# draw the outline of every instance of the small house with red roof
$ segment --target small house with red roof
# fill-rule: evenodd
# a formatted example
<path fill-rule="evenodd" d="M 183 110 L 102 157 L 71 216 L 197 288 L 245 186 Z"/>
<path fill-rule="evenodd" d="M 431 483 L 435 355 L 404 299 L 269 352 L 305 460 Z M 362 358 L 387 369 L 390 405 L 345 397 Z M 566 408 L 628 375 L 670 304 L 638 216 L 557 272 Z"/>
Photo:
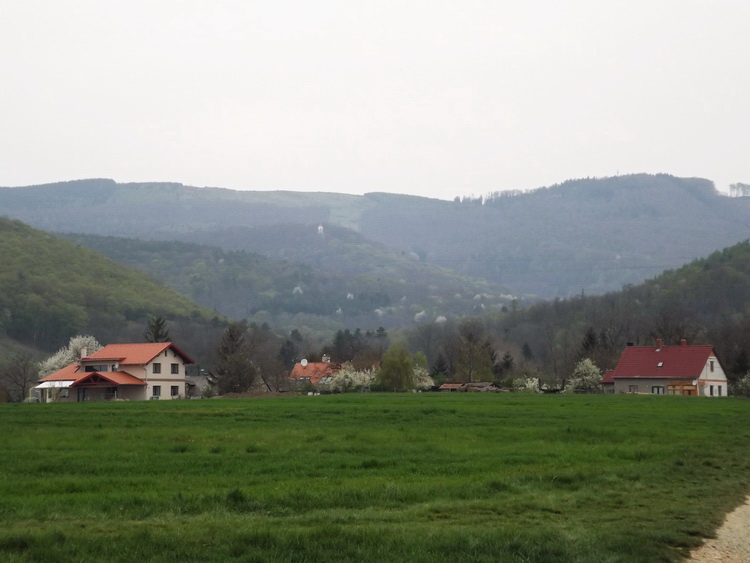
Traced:
<path fill-rule="evenodd" d="M 41 402 L 60 402 L 126 400 L 169 399 L 186 397 L 185 366 L 194 363 L 192 359 L 171 342 L 152 343 L 111 344 L 41 379 L 35 389 L 39 391 Z"/>
<path fill-rule="evenodd" d="M 688 345 L 684 339 L 677 345 L 665 346 L 661 339 L 657 339 L 655 346 L 627 346 L 614 370 L 608 370 L 600 381 L 605 392 L 616 393 L 660 394 L 721 397 L 728 395 L 728 386 L 726 374 L 713 346 L 709 345 Z"/>
<path fill-rule="evenodd" d="M 308 383 L 314 387 L 319 383 L 333 377 L 337 372 L 341 370 L 341 365 L 337 363 L 331 363 L 328 356 L 323 356 L 323 362 L 310 362 L 304 359 L 295 364 L 290 374 L 289 379 L 297 385 L 303 385 Z"/>

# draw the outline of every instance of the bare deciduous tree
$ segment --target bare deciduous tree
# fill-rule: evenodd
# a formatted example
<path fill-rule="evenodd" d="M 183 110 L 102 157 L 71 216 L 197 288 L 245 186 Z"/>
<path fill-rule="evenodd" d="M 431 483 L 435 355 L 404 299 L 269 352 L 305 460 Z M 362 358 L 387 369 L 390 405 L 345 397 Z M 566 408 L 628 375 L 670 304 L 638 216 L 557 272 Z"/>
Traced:
<path fill-rule="evenodd" d="M 33 360 L 30 354 L 26 353 L 16 353 L 0 370 L 0 377 L 9 394 L 10 400 L 16 402 L 23 401 L 28 395 L 30 389 L 36 384 L 38 376 L 37 365 Z"/>

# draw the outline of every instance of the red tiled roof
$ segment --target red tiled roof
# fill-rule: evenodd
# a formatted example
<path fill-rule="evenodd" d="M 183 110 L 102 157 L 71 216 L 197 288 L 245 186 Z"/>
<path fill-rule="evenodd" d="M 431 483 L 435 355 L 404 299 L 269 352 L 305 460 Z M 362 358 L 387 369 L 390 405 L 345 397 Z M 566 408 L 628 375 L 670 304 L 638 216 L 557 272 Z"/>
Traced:
<path fill-rule="evenodd" d="M 323 377 L 333 375 L 341 369 L 341 365 L 328 362 L 309 362 L 303 366 L 302 363 L 297 363 L 292 370 L 290 374 L 290 379 L 298 380 L 304 378 L 309 378 L 309 381 L 314 385 L 318 383 Z"/>
<path fill-rule="evenodd" d="M 614 382 L 614 370 L 609 369 L 611 370 L 606 370 L 604 375 L 600 383 L 603 384 L 613 384 Z"/>
<path fill-rule="evenodd" d="M 151 343 L 111 344 L 106 346 L 82 359 L 83 361 L 96 360 L 113 360 L 125 365 L 142 365 L 148 363 L 167 349 L 171 349 L 184 360 L 188 364 L 194 363 L 192 359 L 171 342 L 158 342 Z"/>
<path fill-rule="evenodd" d="M 86 372 L 84 376 L 74 382 L 70 387 L 79 387 L 93 385 L 147 385 L 144 381 L 132 375 L 125 372 Z"/>
<path fill-rule="evenodd" d="M 611 374 L 611 378 L 662 378 L 671 379 L 694 378 L 699 377 L 710 356 L 715 356 L 714 347 L 709 345 L 689 346 L 684 344 L 677 346 L 630 346 L 626 347 L 615 369 Z"/>
<path fill-rule="evenodd" d="M 81 376 L 78 372 L 79 366 L 77 362 L 73 362 L 65 367 L 44 377 L 39 380 L 42 381 L 50 381 L 73 380 L 77 379 Z"/>

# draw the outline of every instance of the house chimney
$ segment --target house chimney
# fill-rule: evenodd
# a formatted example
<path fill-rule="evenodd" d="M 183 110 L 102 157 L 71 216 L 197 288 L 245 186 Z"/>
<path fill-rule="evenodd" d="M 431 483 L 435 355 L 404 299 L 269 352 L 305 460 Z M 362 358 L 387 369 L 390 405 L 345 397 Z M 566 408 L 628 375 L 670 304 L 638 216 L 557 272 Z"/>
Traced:
<path fill-rule="evenodd" d="M 659 349 L 662 347 L 662 340 L 661 338 L 657 338 L 656 341 L 656 348 Z"/>
<path fill-rule="evenodd" d="M 80 357 L 81 359 L 86 357 L 87 355 L 87 347 L 82 347 L 80 350 Z"/>
<path fill-rule="evenodd" d="M 684 338 L 680 340 L 680 346 L 685 346 L 687 345 L 686 338 L 685 340 Z"/>

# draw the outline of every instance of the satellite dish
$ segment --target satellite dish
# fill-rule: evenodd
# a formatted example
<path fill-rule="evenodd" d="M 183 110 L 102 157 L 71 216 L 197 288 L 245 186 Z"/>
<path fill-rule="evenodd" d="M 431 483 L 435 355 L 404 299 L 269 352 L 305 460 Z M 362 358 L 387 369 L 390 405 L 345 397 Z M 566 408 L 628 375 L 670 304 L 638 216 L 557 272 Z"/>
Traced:
<path fill-rule="evenodd" d="M 306 359 L 302 359 L 301 362 L 300 362 L 303 367 L 306 367 L 308 363 L 308 360 Z"/>

